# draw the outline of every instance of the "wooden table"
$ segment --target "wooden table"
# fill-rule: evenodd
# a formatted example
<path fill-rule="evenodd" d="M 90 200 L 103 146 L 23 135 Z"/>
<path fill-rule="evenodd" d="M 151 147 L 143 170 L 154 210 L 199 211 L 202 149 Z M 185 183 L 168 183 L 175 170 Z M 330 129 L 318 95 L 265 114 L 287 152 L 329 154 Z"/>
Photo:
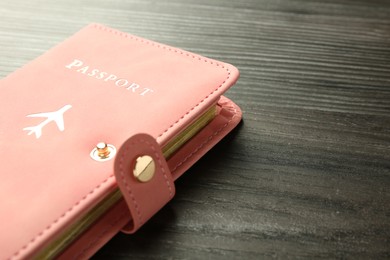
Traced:
<path fill-rule="evenodd" d="M 124 0 L 108 1 L 50 0 L 29 1 L 13 0 L 0 2 L 0 76 L 3 77 L 63 40 L 90 22 L 97 22 L 134 34 L 234 64 L 241 70 L 241 77 L 237 85 L 226 94 L 240 105 L 244 113 L 244 120 L 239 127 L 177 182 L 177 194 L 174 200 L 134 236 L 119 234 L 95 255 L 95 259 L 133 258 L 174 259 L 225 259 L 292 258 L 390 258 L 390 1 L 381 0 L 328 0 L 252 0 L 230 1 L 215 0 L 157 1 Z"/>

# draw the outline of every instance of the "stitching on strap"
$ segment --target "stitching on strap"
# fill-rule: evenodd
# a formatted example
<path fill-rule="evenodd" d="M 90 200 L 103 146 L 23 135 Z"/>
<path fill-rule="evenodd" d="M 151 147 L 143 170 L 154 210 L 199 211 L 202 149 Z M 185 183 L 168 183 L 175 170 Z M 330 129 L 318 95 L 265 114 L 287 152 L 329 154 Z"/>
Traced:
<path fill-rule="evenodd" d="M 157 151 L 156 147 L 152 144 L 147 141 L 146 142 L 153 151 L 155 156 L 156 157 L 160 168 L 162 172 L 167 185 L 168 191 L 169 189 L 170 198 L 174 197 L 173 196 L 173 193 L 171 185 L 168 179 L 167 174 L 163 166 L 162 160 Z"/>
<path fill-rule="evenodd" d="M 171 185 L 168 180 L 167 174 L 163 166 L 163 164 L 161 158 L 158 153 L 157 150 L 153 144 L 143 139 L 139 139 L 141 140 L 134 141 L 128 144 L 125 148 L 125 152 L 121 154 L 119 166 L 121 179 L 125 186 L 127 192 L 131 198 L 132 201 L 135 207 L 137 216 L 140 224 L 142 225 L 144 221 L 143 222 L 142 214 L 141 210 L 134 195 L 130 185 L 125 177 L 125 170 L 123 165 L 124 159 L 126 155 L 129 150 L 130 146 L 135 146 L 139 143 L 146 143 L 152 150 L 154 154 L 155 158 L 157 158 L 158 164 L 160 169 L 163 174 L 171 199 L 173 197 L 173 193 Z"/>
<path fill-rule="evenodd" d="M 124 157 L 127 153 L 130 145 L 135 145 L 135 143 L 131 143 L 126 146 L 125 151 L 121 156 L 119 165 L 121 178 L 122 182 L 126 185 L 125 186 L 127 192 L 130 196 L 132 200 L 135 207 L 137 216 L 140 223 L 142 224 L 143 222 L 141 212 L 138 204 L 135 198 L 131 188 L 126 179 L 124 175 L 124 169 L 123 165 Z"/>

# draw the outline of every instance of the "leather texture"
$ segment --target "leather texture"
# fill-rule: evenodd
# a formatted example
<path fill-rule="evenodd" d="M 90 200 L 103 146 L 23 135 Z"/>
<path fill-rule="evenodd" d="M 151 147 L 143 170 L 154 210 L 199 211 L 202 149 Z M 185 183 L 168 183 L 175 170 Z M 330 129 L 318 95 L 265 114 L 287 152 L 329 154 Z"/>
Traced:
<path fill-rule="evenodd" d="M 98 142 L 104 141 L 118 148 L 122 146 L 128 138 L 138 133 L 145 133 L 153 137 L 161 147 L 216 102 L 225 91 L 235 83 L 239 74 L 236 68 L 228 64 L 213 60 L 175 48 L 127 34 L 99 25 L 91 24 L 62 43 L 0 81 L 0 101 L 6 112 L 0 114 L 0 156 L 2 164 L 0 194 L 3 199 L 0 208 L 0 259 L 15 259 L 30 258 L 46 246 L 71 224 L 82 216 L 117 187 L 114 172 L 114 161 L 96 162 L 90 158 L 90 152 Z M 175 180 L 208 149 L 211 143 L 206 143 L 191 155 L 191 152 L 173 156 L 167 164 Z M 112 216 L 113 228 L 102 235 L 105 239 L 118 231 L 116 226 L 130 221 L 128 213 L 120 213 L 124 217 Z M 220 126 L 216 126 L 217 134 L 208 135 L 213 141 L 217 141 L 225 130 L 217 131 Z M 183 151 L 191 151 L 193 147 L 186 145 Z M 39 126 L 42 132 L 31 130 Z M 48 115 L 55 115 L 52 121 Z M 222 121 L 222 126 L 228 122 Z"/>
<path fill-rule="evenodd" d="M 217 105 L 219 107 L 217 116 L 204 128 L 173 156 L 169 159 L 168 164 L 171 172 L 175 180 L 178 178 L 200 158 L 238 125 L 242 117 L 242 112 L 238 106 L 223 95 Z M 87 259 L 97 251 L 117 233 L 121 230 L 124 225 L 132 221 L 132 218 L 127 208 L 126 200 L 122 200 L 116 205 L 80 237 L 77 241 L 67 248 L 58 258 L 62 260 L 73 259 Z"/>
<path fill-rule="evenodd" d="M 171 174 L 160 147 L 153 137 L 146 134 L 136 134 L 128 139 L 121 147 L 115 159 L 114 171 L 119 188 L 126 201 L 132 217 L 132 221 L 122 230 L 127 233 L 134 233 L 148 220 L 164 206 L 168 201 L 172 199 L 175 193 L 175 188 Z M 151 156 L 155 165 L 155 169 L 154 174 L 150 180 L 146 182 L 140 182 L 134 177 L 133 170 L 139 156 Z"/>

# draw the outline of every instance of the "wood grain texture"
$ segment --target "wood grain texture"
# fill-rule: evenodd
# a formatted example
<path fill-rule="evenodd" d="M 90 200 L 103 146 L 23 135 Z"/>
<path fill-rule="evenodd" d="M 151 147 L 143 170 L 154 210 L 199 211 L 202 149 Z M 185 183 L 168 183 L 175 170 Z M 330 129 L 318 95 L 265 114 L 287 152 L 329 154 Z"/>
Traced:
<path fill-rule="evenodd" d="M 49 0 L 29 1 L 12 0 L 0 2 L 0 77 L 5 76 L 69 36 L 89 22 L 98 22 L 134 34 L 179 47 L 234 64 L 241 70 L 239 83 L 226 94 L 243 108 L 244 121 L 231 135 L 208 154 L 177 182 L 177 197 L 134 236 L 119 234 L 95 255 L 95 259 L 125 259 L 129 258 L 162 259 L 244 259 L 273 258 L 390 258 L 390 1 L 381 0 L 370 1 L 356 0 L 252 0 L 232 1 L 214 0 L 156 1 L 126 0 L 104 1 Z"/>

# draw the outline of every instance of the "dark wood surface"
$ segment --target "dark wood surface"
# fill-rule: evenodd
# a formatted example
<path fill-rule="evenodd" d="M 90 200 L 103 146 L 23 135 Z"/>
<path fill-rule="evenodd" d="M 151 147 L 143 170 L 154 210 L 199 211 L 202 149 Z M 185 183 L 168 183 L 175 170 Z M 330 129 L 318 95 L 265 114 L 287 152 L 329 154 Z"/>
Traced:
<path fill-rule="evenodd" d="M 236 1 L 208 0 L 164 1 L 118 0 L 114 1 L 44 0 L 35 1 L 1 0 L 0 8 L 0 76 L 3 77 L 63 40 L 90 22 L 98 22 L 137 35 L 182 48 L 234 64 L 241 70 L 241 77 L 237 85 L 228 92 L 227 96 L 235 100 L 243 109 L 244 119 L 242 124 L 177 182 L 177 194 L 174 200 L 134 236 L 119 234 L 95 255 L 95 259 L 151 258 L 156 259 L 247 259 L 270 258 L 390 258 L 390 1 L 336 0 L 244 0 Z"/>

